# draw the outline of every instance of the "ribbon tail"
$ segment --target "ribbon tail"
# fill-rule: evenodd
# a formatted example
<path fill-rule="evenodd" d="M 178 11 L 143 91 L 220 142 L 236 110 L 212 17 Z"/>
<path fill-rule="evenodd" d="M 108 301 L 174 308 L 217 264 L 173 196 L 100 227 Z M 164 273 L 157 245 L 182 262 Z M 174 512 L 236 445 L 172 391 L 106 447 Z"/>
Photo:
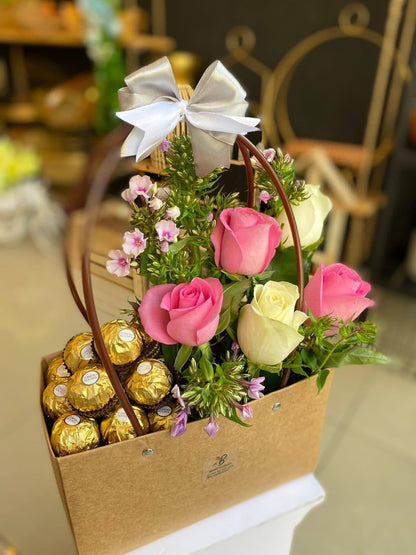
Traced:
<path fill-rule="evenodd" d="M 117 116 L 124 121 L 134 126 L 133 130 L 127 138 L 122 148 L 121 155 L 123 156 L 136 155 L 136 161 L 140 161 L 149 155 L 160 143 L 176 126 L 180 117 L 180 106 L 177 102 L 167 101 L 163 101 L 152 104 L 117 113 Z"/>
<path fill-rule="evenodd" d="M 227 144 L 215 138 L 205 131 L 197 128 L 188 122 L 187 128 L 191 139 L 193 149 L 196 174 L 200 177 L 204 176 L 220 166 L 229 168 L 231 161 L 231 153 L 232 145 Z"/>
<path fill-rule="evenodd" d="M 186 119 L 194 126 L 205 131 L 235 134 L 245 134 L 259 129 L 255 126 L 261 121 L 257 118 L 230 116 L 219 113 L 209 112 L 195 112 L 188 108 L 186 115 Z"/>

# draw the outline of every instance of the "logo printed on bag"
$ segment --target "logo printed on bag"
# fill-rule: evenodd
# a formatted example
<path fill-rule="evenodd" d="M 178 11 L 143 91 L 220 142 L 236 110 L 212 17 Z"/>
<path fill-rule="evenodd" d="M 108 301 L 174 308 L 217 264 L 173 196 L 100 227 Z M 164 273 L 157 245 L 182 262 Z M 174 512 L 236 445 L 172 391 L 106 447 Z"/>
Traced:
<path fill-rule="evenodd" d="M 167 405 L 166 405 L 157 409 L 157 414 L 162 417 L 164 417 L 168 416 L 172 413 L 172 409 Z"/>
<path fill-rule="evenodd" d="M 60 365 L 57 369 L 57 374 L 61 377 L 67 377 L 69 376 L 69 372 L 68 371 L 64 365 Z"/>
<path fill-rule="evenodd" d="M 66 424 L 71 425 L 77 425 L 79 424 L 81 419 L 80 418 L 78 415 L 69 415 L 64 420 Z"/>
<path fill-rule="evenodd" d="M 82 380 L 85 385 L 91 385 L 96 383 L 97 382 L 99 378 L 99 374 L 95 371 L 88 371 L 83 375 Z"/>
<path fill-rule="evenodd" d="M 87 345 L 81 350 L 80 355 L 81 353 L 81 358 L 85 360 L 90 360 L 92 359 L 94 355 L 93 352 L 92 347 L 91 345 Z"/>
<path fill-rule="evenodd" d="M 137 372 L 142 375 L 146 375 L 147 374 L 152 370 L 152 366 L 150 362 L 141 362 L 137 367 Z"/>
<path fill-rule="evenodd" d="M 67 386 L 64 384 L 59 384 L 55 386 L 54 391 L 54 395 L 57 397 L 62 397 L 66 396 L 67 392 Z"/>
<path fill-rule="evenodd" d="M 121 340 L 126 342 L 130 342 L 134 340 L 135 336 L 135 333 L 130 329 L 124 329 L 120 331 L 119 331 L 118 335 Z"/>
<path fill-rule="evenodd" d="M 116 414 L 116 418 L 120 421 L 125 422 L 129 422 L 129 419 L 124 409 L 122 408 L 121 408 L 117 410 Z"/>
<path fill-rule="evenodd" d="M 237 463 L 238 449 L 231 449 L 226 452 L 220 453 L 216 456 L 205 460 L 203 467 L 203 480 L 206 481 L 219 477 L 226 473 L 235 469 Z"/>

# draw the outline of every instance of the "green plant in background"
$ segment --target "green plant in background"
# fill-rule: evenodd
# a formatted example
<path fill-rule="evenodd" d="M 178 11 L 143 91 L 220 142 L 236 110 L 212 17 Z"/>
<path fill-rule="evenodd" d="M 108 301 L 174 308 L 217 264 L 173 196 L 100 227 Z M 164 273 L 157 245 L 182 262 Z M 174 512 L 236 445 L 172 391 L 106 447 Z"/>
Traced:
<path fill-rule="evenodd" d="M 40 173 L 41 165 L 40 158 L 32 148 L 13 142 L 7 136 L 0 139 L 0 192 L 15 186 L 28 179 L 36 176 Z"/>
<path fill-rule="evenodd" d="M 117 42 L 121 32 L 121 22 L 118 14 L 122 7 L 122 0 L 76 0 L 85 18 L 85 33 L 84 38 L 88 55 L 93 63 L 93 72 L 94 80 L 98 93 L 98 97 L 94 117 L 94 127 L 98 133 L 104 133 L 112 129 L 118 121 L 115 115 L 118 108 L 117 90 L 122 86 L 125 72 L 124 52 Z"/>

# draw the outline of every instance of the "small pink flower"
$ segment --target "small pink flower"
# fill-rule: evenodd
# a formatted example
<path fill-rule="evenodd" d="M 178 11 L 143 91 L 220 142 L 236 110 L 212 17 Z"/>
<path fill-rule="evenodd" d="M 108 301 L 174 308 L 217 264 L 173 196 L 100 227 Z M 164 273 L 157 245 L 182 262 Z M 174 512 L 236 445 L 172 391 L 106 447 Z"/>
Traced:
<path fill-rule="evenodd" d="M 177 384 L 172 388 L 171 393 L 172 397 L 174 397 L 178 402 L 182 409 L 186 411 L 188 415 L 189 413 L 190 415 L 190 411 L 189 407 L 181 395 L 180 390 L 178 385 Z"/>
<path fill-rule="evenodd" d="M 171 141 L 167 140 L 163 140 L 160 144 L 159 146 L 160 146 L 161 151 L 165 153 L 170 151 L 171 145 Z"/>
<path fill-rule="evenodd" d="M 213 437 L 216 435 L 220 428 L 215 419 L 213 415 L 211 415 L 209 421 L 207 425 L 204 429 L 209 437 Z"/>
<path fill-rule="evenodd" d="M 154 212 L 160 209 L 163 205 L 163 201 L 158 198 L 155 195 L 149 202 L 149 208 Z"/>
<path fill-rule="evenodd" d="M 214 217 L 214 216 L 213 212 L 210 212 L 207 216 L 207 220 L 208 222 L 212 222 Z"/>
<path fill-rule="evenodd" d="M 128 257 L 120 250 L 113 250 L 108 253 L 110 259 L 106 263 L 106 267 L 108 272 L 116 275 L 119 277 L 123 277 L 128 275 L 130 270 L 130 261 Z"/>
<path fill-rule="evenodd" d="M 250 382 L 246 382 L 248 387 L 248 396 L 253 399 L 260 399 L 263 395 L 263 393 L 261 393 L 265 388 L 265 386 L 261 384 L 265 381 L 265 377 L 261 377 L 257 378 L 253 378 Z"/>
<path fill-rule="evenodd" d="M 125 253 L 130 255 L 137 256 L 144 252 L 146 248 L 147 239 L 146 239 L 141 231 L 137 227 L 131 232 L 126 232 L 124 235 L 124 240 L 122 248 Z"/>
<path fill-rule="evenodd" d="M 166 218 L 170 219 L 175 220 L 179 217 L 181 213 L 179 207 L 175 206 L 168 208 L 166 212 Z"/>
<path fill-rule="evenodd" d="M 169 197 L 171 193 L 171 189 L 167 187 L 159 187 L 155 193 L 155 196 L 161 200 L 164 201 Z"/>
<path fill-rule="evenodd" d="M 171 429 L 171 436 L 174 437 L 178 437 L 183 435 L 186 431 L 186 427 L 188 418 L 188 414 L 186 410 L 183 410 L 179 412 L 179 413 L 176 417 L 176 419 Z"/>
<path fill-rule="evenodd" d="M 262 190 L 259 195 L 259 200 L 264 203 L 267 204 L 269 200 L 273 198 L 273 195 L 269 193 L 265 190 Z"/>
<path fill-rule="evenodd" d="M 160 245 L 161 252 L 165 253 L 169 252 L 169 242 L 167 241 L 162 241 Z"/>
<path fill-rule="evenodd" d="M 249 419 L 253 418 L 253 413 L 252 408 L 248 405 L 242 405 L 236 402 L 234 402 L 234 404 L 235 408 L 239 410 L 241 414 L 242 419 Z"/>
<path fill-rule="evenodd" d="M 153 185 L 152 181 L 151 181 L 149 176 L 145 175 L 144 176 L 136 175 L 131 178 L 129 182 L 129 187 L 132 194 L 137 198 L 137 196 L 143 196 L 146 200 L 151 196 L 151 192 Z"/>
<path fill-rule="evenodd" d="M 231 349 L 233 353 L 235 358 L 236 358 L 240 349 L 239 344 L 237 342 L 233 341 L 231 347 Z"/>
<path fill-rule="evenodd" d="M 160 241 L 174 242 L 176 238 L 177 238 L 179 234 L 179 230 L 174 222 L 170 220 L 163 220 L 156 223 L 155 226 Z"/>
<path fill-rule="evenodd" d="M 272 148 L 268 148 L 263 151 L 259 151 L 262 153 L 266 160 L 269 163 L 273 161 L 276 155 L 276 150 Z M 254 163 L 254 165 L 261 168 L 262 166 L 256 157 L 252 156 L 252 160 Z"/>
<path fill-rule="evenodd" d="M 134 202 L 135 198 L 136 200 L 137 195 L 135 196 L 128 187 L 127 189 L 123 190 L 123 191 L 121 194 L 122 199 L 126 201 L 127 202 Z"/>

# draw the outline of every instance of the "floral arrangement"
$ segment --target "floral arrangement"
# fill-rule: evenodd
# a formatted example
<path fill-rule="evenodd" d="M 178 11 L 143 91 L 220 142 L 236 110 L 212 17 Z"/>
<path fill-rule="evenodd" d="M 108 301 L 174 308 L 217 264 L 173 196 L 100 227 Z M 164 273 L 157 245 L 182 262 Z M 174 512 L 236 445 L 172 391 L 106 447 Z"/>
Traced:
<path fill-rule="evenodd" d="M 255 208 L 243 207 L 238 194 L 224 194 L 219 183 L 224 168 L 220 167 L 201 177 L 195 169 L 192 144 L 188 135 L 160 144 L 167 157 L 167 179 L 158 185 L 145 175 L 134 175 L 121 196 L 131 207 L 131 216 L 121 249 L 109 252 L 108 271 L 120 277 L 134 271 L 150 280 L 151 286 L 142 299 L 132 303 L 131 316 L 153 340 L 159 342 L 166 364 L 175 370 L 179 380 L 171 392 L 182 408 L 170 433 L 175 436 L 183 435 L 188 419 L 209 418 L 205 431 L 212 438 L 220 428 L 216 418 L 220 415 L 247 427 L 253 414 L 249 401 L 281 387 L 285 376 L 293 382 L 316 375 L 318 391 L 322 389 L 331 368 L 345 365 L 385 362 L 385 357 L 372 349 L 376 334 L 375 326 L 370 322 L 358 320 L 359 316 L 375 303 L 367 297 L 371 287 L 355 271 L 342 264 L 321 265 L 312 274 L 312 256 L 321 243 L 325 219 L 331 208 L 331 201 L 320 189 L 296 178 L 293 159 L 279 150 L 268 149 L 263 153 L 279 179 L 292 206 L 300 237 L 306 281 L 303 306 L 295 308 L 299 297 L 296 274 L 295 248 L 283 205 L 267 172 L 253 159 L 257 204 Z"/>

